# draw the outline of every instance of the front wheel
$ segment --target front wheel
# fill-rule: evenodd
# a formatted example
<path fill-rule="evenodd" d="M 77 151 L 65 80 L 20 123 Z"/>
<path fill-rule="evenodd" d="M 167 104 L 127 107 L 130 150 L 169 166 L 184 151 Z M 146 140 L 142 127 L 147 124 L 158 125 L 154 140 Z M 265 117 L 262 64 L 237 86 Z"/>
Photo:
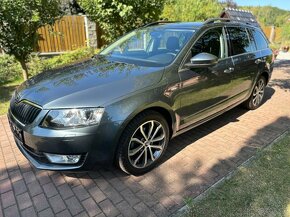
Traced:
<path fill-rule="evenodd" d="M 143 174 L 147 172 L 153 168 L 158 164 L 166 149 L 169 139 L 169 128 L 167 122 L 163 116 L 157 112 L 153 111 L 147 111 L 139 115 L 132 121 L 129 124 L 126 128 L 120 140 L 120 145 L 118 149 L 117 158 L 117 162 L 120 168 L 125 172 L 129 174 L 135 175 L 139 175 Z"/>
<path fill-rule="evenodd" d="M 261 76 L 256 83 L 251 95 L 247 101 L 246 101 L 244 105 L 245 105 L 247 109 L 253 110 L 258 108 L 261 104 L 264 96 L 265 91 L 266 81 L 264 77 L 262 76 Z"/>

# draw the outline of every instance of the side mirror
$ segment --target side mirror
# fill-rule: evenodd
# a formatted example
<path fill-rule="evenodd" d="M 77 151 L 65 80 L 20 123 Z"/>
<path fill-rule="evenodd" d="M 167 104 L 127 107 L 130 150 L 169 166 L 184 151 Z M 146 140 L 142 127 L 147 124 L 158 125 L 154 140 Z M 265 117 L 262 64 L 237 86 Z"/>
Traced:
<path fill-rule="evenodd" d="M 190 62 L 185 64 L 186 67 L 193 68 L 205 68 L 213 66 L 217 64 L 218 62 L 218 57 L 214 55 L 207 53 L 199 53 L 190 59 Z"/>

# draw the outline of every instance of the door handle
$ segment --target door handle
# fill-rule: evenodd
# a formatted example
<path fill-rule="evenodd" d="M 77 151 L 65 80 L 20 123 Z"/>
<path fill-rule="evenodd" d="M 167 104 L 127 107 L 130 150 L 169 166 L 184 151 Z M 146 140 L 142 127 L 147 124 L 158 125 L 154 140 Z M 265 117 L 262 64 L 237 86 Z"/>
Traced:
<path fill-rule="evenodd" d="M 258 59 L 254 62 L 257 64 L 262 63 L 264 61 L 260 59 Z"/>
<path fill-rule="evenodd" d="M 230 67 L 229 68 L 224 70 L 224 73 L 230 73 L 234 71 L 234 68 Z"/>

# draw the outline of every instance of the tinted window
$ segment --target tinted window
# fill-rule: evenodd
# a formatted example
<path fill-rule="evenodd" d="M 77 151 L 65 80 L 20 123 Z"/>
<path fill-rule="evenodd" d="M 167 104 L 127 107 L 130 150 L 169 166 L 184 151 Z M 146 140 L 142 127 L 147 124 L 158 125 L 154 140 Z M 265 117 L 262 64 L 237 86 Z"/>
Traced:
<path fill-rule="evenodd" d="M 247 32 L 245 28 L 237 27 L 230 27 L 228 28 L 227 28 L 231 45 L 231 53 L 232 55 L 236 55 L 253 51 L 253 45 L 249 40 L 249 38 Z"/>
<path fill-rule="evenodd" d="M 208 31 L 203 35 L 199 38 L 192 48 L 192 56 L 194 56 L 197 54 L 204 52 L 212 54 L 220 58 L 224 58 L 226 55 L 225 51 L 224 40 L 222 30 L 222 28 L 216 28 Z"/>
<path fill-rule="evenodd" d="M 253 30 L 251 29 L 247 29 L 248 34 L 250 41 L 251 46 L 252 46 L 253 51 L 256 51 L 257 50 L 256 45 L 253 34 Z"/>
<path fill-rule="evenodd" d="M 262 50 L 263 49 L 268 48 L 268 44 L 266 40 L 262 34 L 262 32 L 261 34 L 258 30 L 254 30 L 252 31 L 253 35 L 254 39 L 255 39 L 256 45 L 258 50 Z"/>

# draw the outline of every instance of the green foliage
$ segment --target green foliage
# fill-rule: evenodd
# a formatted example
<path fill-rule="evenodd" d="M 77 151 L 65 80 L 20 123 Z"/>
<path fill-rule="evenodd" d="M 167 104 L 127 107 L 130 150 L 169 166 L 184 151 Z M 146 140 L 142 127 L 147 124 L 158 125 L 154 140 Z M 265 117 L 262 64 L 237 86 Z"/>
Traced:
<path fill-rule="evenodd" d="M 42 59 L 38 56 L 33 56 L 31 57 L 28 65 L 30 74 L 35 75 L 45 70 L 53 69 L 54 68 L 65 65 L 70 64 L 77 61 L 81 61 L 83 59 L 93 56 L 94 52 L 95 51 L 91 48 L 81 48 L 74 51 L 57 56 L 50 58 L 46 59 Z"/>
<path fill-rule="evenodd" d="M 279 50 L 281 46 L 279 43 L 272 43 L 271 42 L 270 47 L 273 51 Z"/>
<path fill-rule="evenodd" d="M 80 61 L 85 58 L 93 56 L 97 51 L 95 51 L 91 48 L 82 48 L 74 51 L 50 58 L 44 59 L 37 56 L 30 56 L 28 64 L 29 71 L 31 75 L 35 75 L 45 70 L 53 69 L 54 68 L 68 64 L 70 64 L 76 61 Z M 14 57 L 10 55 L 4 55 L 0 57 L 0 84 L 4 84 L 14 80 L 18 78 L 22 70 L 20 65 L 18 61 Z"/>
<path fill-rule="evenodd" d="M 203 21 L 209 18 L 216 17 L 221 13 L 222 9 L 222 7 L 220 3 L 216 0 L 202 0 L 204 1 L 196 0 L 168 0 L 165 5 L 164 8 L 163 12 L 162 17 L 169 20 L 178 21 Z"/>
<path fill-rule="evenodd" d="M 256 7 L 249 6 L 245 7 L 239 7 L 243 9 L 252 11 L 253 13 L 257 18 L 260 23 L 265 26 L 269 26 L 274 25 L 277 27 L 283 26 L 286 22 L 287 20 L 290 16 L 290 11 L 283 10 L 276 7 L 268 6 L 258 6 Z"/>
<path fill-rule="evenodd" d="M 284 24 L 282 27 L 282 33 L 281 37 L 282 41 L 282 44 L 286 44 L 284 45 L 288 44 L 289 46 L 290 42 L 290 23 L 286 23 L 288 24 Z"/>
<path fill-rule="evenodd" d="M 14 57 L 9 55 L 0 55 L 0 84 L 3 84 L 14 80 L 18 77 L 22 71 L 20 64 L 16 61 Z"/>
<path fill-rule="evenodd" d="M 47 24 L 51 24 L 55 21 L 55 17 L 60 16 L 59 5 L 59 0 L 1 0 L 0 9 L 0 44 L 3 48 L 7 54 L 14 55 L 17 60 L 26 60 L 30 54 L 34 49 L 38 40 L 37 29 Z"/>
<path fill-rule="evenodd" d="M 103 37 L 106 42 L 111 42 L 118 37 L 144 24 L 154 21 L 158 20 L 161 13 L 163 9 L 164 0 L 110 0 L 112 1 L 104 0 L 78 0 L 78 2 L 82 8 L 83 8 L 93 21 L 97 22 L 99 26 L 100 26 L 104 33 Z"/>
<path fill-rule="evenodd" d="M 22 67 L 23 71 L 23 76 L 26 81 L 28 76 L 28 72 L 27 68 L 26 63 L 30 54 L 34 49 L 37 45 L 38 37 L 37 29 L 47 24 L 53 24 L 56 17 L 60 16 L 59 4 L 59 0 L 1 0 L 0 9 L 0 46 L 4 49 L 5 53 L 12 55 L 19 61 Z"/>

